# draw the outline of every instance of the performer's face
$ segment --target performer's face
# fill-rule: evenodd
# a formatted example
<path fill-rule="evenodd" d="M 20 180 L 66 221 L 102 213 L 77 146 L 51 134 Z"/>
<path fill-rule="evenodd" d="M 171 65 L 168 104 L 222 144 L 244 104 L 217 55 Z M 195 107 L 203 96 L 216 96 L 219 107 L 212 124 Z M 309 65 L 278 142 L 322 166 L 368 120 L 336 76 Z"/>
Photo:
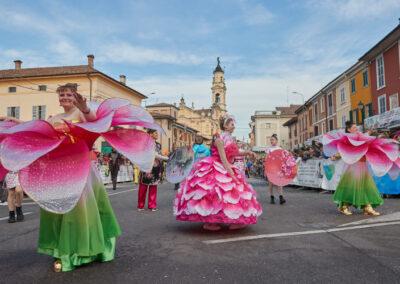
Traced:
<path fill-rule="evenodd" d="M 356 125 L 357 124 L 353 124 L 350 128 L 348 128 L 349 133 L 357 133 L 358 129 Z"/>
<path fill-rule="evenodd" d="M 150 134 L 150 136 L 155 140 L 159 139 L 158 138 L 158 132 L 156 131 Z"/>
<path fill-rule="evenodd" d="M 63 89 L 65 90 L 60 91 L 58 95 L 59 96 L 59 100 L 60 106 L 65 107 L 73 107 L 74 105 L 75 98 L 73 94 L 72 90 L 68 89 Z"/>
<path fill-rule="evenodd" d="M 270 140 L 271 145 L 276 146 L 277 144 L 277 139 L 275 137 L 271 137 Z"/>
<path fill-rule="evenodd" d="M 225 131 L 233 133 L 232 132 L 234 131 L 235 127 L 234 122 L 231 120 L 225 124 Z"/>

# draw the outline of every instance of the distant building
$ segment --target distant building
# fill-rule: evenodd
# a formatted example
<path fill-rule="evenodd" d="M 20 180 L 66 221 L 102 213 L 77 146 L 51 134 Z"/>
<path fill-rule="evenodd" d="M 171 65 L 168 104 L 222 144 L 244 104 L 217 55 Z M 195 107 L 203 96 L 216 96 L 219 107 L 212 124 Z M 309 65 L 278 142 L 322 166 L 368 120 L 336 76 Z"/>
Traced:
<path fill-rule="evenodd" d="M 177 122 L 177 116 L 179 109 L 175 106 L 170 104 L 162 103 L 157 104 L 149 105 L 145 108 L 153 117 L 158 124 L 163 128 L 167 135 L 159 135 L 158 141 L 161 145 L 163 151 L 171 152 L 177 148 L 183 146 L 192 146 L 194 142 L 194 139 L 198 131 L 186 125 Z"/>
<path fill-rule="evenodd" d="M 288 121 L 294 117 L 296 117 L 295 110 L 301 106 L 299 105 L 290 105 L 290 107 L 278 107 L 274 110 L 266 111 L 256 111 L 254 115 L 251 118 L 251 123 L 249 124 L 251 129 L 250 138 L 254 140 L 251 144 L 253 147 L 253 149 L 261 150 L 265 148 L 270 145 L 270 139 L 273 134 L 277 134 L 278 138 L 278 143 L 282 148 L 286 149 L 290 149 L 289 129 L 283 125 Z"/>

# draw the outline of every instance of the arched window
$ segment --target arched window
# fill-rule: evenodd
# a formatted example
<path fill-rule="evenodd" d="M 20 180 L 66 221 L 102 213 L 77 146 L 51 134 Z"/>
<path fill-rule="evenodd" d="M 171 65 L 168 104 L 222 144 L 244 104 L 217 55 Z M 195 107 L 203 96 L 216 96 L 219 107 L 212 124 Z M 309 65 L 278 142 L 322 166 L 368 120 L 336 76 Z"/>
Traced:
<path fill-rule="evenodd" d="M 219 103 L 220 101 L 220 95 L 218 92 L 215 96 L 215 103 Z"/>

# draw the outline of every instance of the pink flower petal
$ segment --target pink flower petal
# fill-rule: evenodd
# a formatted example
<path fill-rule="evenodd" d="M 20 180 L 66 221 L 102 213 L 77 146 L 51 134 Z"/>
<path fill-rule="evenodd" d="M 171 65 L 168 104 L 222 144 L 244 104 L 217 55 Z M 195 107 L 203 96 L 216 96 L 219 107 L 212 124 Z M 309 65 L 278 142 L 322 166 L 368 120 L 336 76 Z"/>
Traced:
<path fill-rule="evenodd" d="M 228 183 L 232 181 L 232 178 L 220 173 L 216 173 L 215 176 L 215 178 L 218 182 L 223 183 Z"/>
<path fill-rule="evenodd" d="M 110 114 L 125 106 L 130 105 L 130 101 L 126 99 L 116 98 L 111 98 L 104 100 L 98 107 L 96 113 L 97 118 L 102 118 L 109 115 Z"/>
<path fill-rule="evenodd" d="M 352 144 L 348 143 L 340 142 L 342 143 L 338 143 L 338 149 L 341 155 L 344 162 L 348 164 L 353 164 L 360 160 L 367 152 L 368 150 L 368 144 L 363 144 L 359 146 L 353 146 Z"/>
<path fill-rule="evenodd" d="M 224 201 L 233 204 L 237 204 L 239 202 L 240 198 L 240 193 L 236 190 L 232 190 L 224 193 L 223 197 Z"/>
<path fill-rule="evenodd" d="M 102 133 L 102 137 L 106 140 L 122 154 L 126 157 L 141 170 L 146 172 L 150 172 L 152 168 L 154 159 L 155 151 L 155 144 L 153 139 L 146 133 L 142 131 L 133 129 L 115 129 L 106 133 Z"/>
<path fill-rule="evenodd" d="M 5 122 L 7 121 L 0 121 L 0 132 L 2 132 L 15 125 L 19 123 L 16 122 L 10 121 Z"/>
<path fill-rule="evenodd" d="M 61 138 L 55 137 L 50 137 L 39 133 L 31 132 L 18 132 L 7 137 L 2 141 L 0 149 L 1 149 L 1 162 L 5 168 L 11 171 L 18 171 L 29 165 L 42 156 L 55 149 L 63 142 L 66 137 Z"/>
<path fill-rule="evenodd" d="M 225 206 L 224 207 L 223 211 L 226 216 L 232 219 L 237 219 L 241 216 L 242 216 L 244 212 L 243 211 L 242 207 L 236 204 L 234 204 L 227 203 L 223 205 Z"/>
<path fill-rule="evenodd" d="M 66 121 L 65 122 L 69 125 L 74 125 L 81 128 L 86 130 L 87 131 L 95 133 L 103 133 L 107 131 L 108 131 L 111 126 L 112 119 L 114 114 L 114 112 L 112 112 L 107 115 L 103 117 L 97 118 L 98 119 L 92 122 L 74 123 L 73 123 Z"/>
<path fill-rule="evenodd" d="M 4 179 L 4 178 L 7 174 L 9 171 L 2 166 L 1 161 L 0 163 L 0 181 Z"/>
<path fill-rule="evenodd" d="M 371 168 L 375 175 L 379 177 L 383 176 L 389 171 L 392 166 L 393 162 L 385 155 L 379 150 L 375 148 L 370 148 L 368 152 L 366 153 L 366 157 L 371 166 Z"/>
<path fill-rule="evenodd" d="M 85 142 L 82 141 L 72 144 L 68 142 L 63 143 L 57 148 L 38 159 L 27 167 L 20 171 L 20 183 L 26 193 L 45 210 L 50 212 L 63 214 L 68 212 L 74 208 L 80 198 L 85 185 L 87 181 L 90 169 L 90 164 L 89 151 Z"/>
<path fill-rule="evenodd" d="M 393 164 L 391 168 L 388 173 L 388 174 L 393 181 L 397 180 L 400 174 L 400 168 L 396 165 L 398 164 L 394 163 Z"/>
<path fill-rule="evenodd" d="M 27 131 L 32 132 L 38 133 L 51 137 L 58 137 L 58 133 L 57 132 L 53 127 L 53 126 L 46 121 L 42 120 L 33 120 L 31 121 L 25 122 L 18 124 L 15 125 L 3 131 L 2 134 L 12 134 L 14 133 Z"/>

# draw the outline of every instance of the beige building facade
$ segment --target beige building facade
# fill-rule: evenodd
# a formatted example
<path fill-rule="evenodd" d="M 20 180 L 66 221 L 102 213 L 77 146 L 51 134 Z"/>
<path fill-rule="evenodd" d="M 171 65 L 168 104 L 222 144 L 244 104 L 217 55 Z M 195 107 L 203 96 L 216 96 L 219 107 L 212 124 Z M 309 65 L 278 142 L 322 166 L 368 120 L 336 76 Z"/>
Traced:
<path fill-rule="evenodd" d="M 270 139 L 273 134 L 276 134 L 278 137 L 278 145 L 285 149 L 289 150 L 291 145 L 289 135 L 289 131 L 288 127 L 285 127 L 284 124 L 294 117 L 296 117 L 295 110 L 301 106 L 299 105 L 292 105 L 289 107 L 276 107 L 276 110 L 266 111 L 256 111 L 254 115 L 251 118 L 252 121 L 250 125 L 252 131 L 253 132 L 249 135 L 254 137 L 254 142 L 253 149 L 257 149 L 261 151 L 270 145 Z"/>
<path fill-rule="evenodd" d="M 56 90 L 59 86 L 68 83 L 73 83 L 77 85 L 78 92 L 82 95 L 89 101 L 96 101 L 100 102 L 106 99 L 115 97 L 128 99 L 134 105 L 141 106 L 141 101 L 147 97 L 126 85 L 126 77 L 121 75 L 119 81 L 101 72 L 94 68 L 94 55 L 88 55 L 88 65 L 52 67 L 28 68 L 22 68 L 22 61 L 16 59 L 14 69 L 0 70 L 0 116 L 13 116 L 21 120 L 26 121 L 34 119 L 41 119 L 45 120 L 50 116 L 63 112 L 63 109 L 59 106 L 58 97 Z M 100 142 L 96 142 L 96 148 L 100 151 Z"/>

